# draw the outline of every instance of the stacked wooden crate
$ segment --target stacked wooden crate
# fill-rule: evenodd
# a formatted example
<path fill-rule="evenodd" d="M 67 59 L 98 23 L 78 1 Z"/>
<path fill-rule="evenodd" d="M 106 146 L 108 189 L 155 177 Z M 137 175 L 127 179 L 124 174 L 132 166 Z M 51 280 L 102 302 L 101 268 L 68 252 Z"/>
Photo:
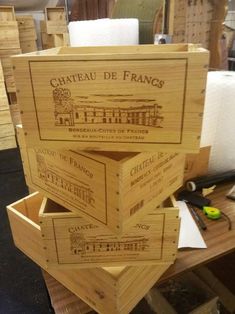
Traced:
<path fill-rule="evenodd" d="M 3 73 L 1 63 L 0 64 L 0 150 L 8 149 L 16 147 L 15 134 L 14 128 L 12 123 L 10 110 L 7 96 L 5 86 Z"/>
<path fill-rule="evenodd" d="M 42 45 L 43 49 L 47 49 L 55 47 L 66 46 L 70 45 L 69 44 L 69 36 L 68 32 L 66 16 L 65 9 L 64 7 L 49 7 L 45 8 L 45 19 L 46 20 L 40 21 L 41 33 L 41 37 Z"/>
<path fill-rule="evenodd" d="M 15 87 L 15 83 L 14 79 L 12 66 L 10 56 L 15 55 L 21 53 L 19 37 L 19 33 L 18 26 L 15 15 L 14 8 L 13 6 L 0 6 L 0 39 L 1 37 L 0 44 L 0 55 L 4 76 L 5 81 L 7 90 L 7 92 L 14 92 L 16 91 Z"/>
<path fill-rule="evenodd" d="M 26 53 L 30 52 L 37 51 L 37 37 L 35 25 L 34 20 L 32 15 L 17 15 L 16 19 L 18 23 L 19 33 L 20 45 L 22 52 L 22 53 Z"/>
<path fill-rule="evenodd" d="M 13 58 L 23 127 L 18 127 L 18 137 L 26 180 L 29 186 L 39 191 L 9 206 L 8 211 L 15 244 L 55 278 L 99 313 L 128 313 L 176 259 L 179 228 L 178 209 L 172 194 L 182 185 L 184 170 L 184 153 L 197 152 L 199 148 L 206 76 L 208 64 L 208 52 L 195 45 L 186 45 L 170 45 L 115 47 L 57 48 L 42 52 Z"/>

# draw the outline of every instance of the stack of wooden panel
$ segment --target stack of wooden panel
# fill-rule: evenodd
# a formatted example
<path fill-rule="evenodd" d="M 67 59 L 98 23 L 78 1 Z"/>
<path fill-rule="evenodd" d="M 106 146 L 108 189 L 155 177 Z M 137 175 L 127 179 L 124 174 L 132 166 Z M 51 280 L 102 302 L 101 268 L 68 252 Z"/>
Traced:
<path fill-rule="evenodd" d="M 18 25 L 17 23 L 13 6 L 0 6 L 0 56 L 4 75 L 7 91 L 8 92 L 15 92 L 15 85 L 12 67 L 10 56 L 21 53 L 19 37 Z"/>
<path fill-rule="evenodd" d="M 66 18 L 65 9 L 64 7 L 49 7 L 45 8 L 45 19 L 44 21 L 40 21 L 41 33 L 41 37 L 42 45 L 43 49 L 47 49 L 55 47 L 66 46 L 70 45 L 69 44 L 69 37 Z"/>
<path fill-rule="evenodd" d="M 37 37 L 36 30 L 34 20 L 32 15 L 20 15 L 16 17 L 16 19 L 18 23 L 19 33 L 20 45 L 22 52 L 22 53 L 26 53 L 30 52 L 37 51 L 37 41 L 36 43 Z"/>
<path fill-rule="evenodd" d="M 12 123 L 10 110 L 9 107 L 8 100 L 5 87 L 4 78 L 1 63 L 0 64 L 0 150 L 2 150 L 16 147 L 15 134 L 14 128 Z"/>
<path fill-rule="evenodd" d="M 13 58 L 23 127 L 18 127 L 18 137 L 27 185 L 39 191 L 9 206 L 8 211 L 15 244 L 55 278 L 99 313 L 128 313 L 176 259 L 179 230 L 178 208 L 172 195 L 181 185 L 183 180 L 185 152 L 197 152 L 199 148 L 205 86 L 208 63 L 208 52 L 195 45 L 170 45 L 114 47 L 59 48 Z"/>

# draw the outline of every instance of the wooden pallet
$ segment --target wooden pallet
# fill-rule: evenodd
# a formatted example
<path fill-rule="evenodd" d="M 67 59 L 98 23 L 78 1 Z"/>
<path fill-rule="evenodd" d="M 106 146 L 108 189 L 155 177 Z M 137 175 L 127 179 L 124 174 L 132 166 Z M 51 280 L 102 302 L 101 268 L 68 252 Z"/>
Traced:
<path fill-rule="evenodd" d="M 128 314 L 167 269 L 171 263 L 166 263 L 162 265 L 154 266 L 106 267 L 102 268 L 57 270 L 53 268 L 46 271 L 67 288 L 99 313 L 106 314 Z M 34 261 L 43 268 L 46 269 L 47 265 L 46 266 L 45 248 L 42 241 L 39 220 L 39 210 L 44 197 L 37 192 L 16 202 L 8 206 L 7 209 L 14 241 L 16 246 Z"/>
<path fill-rule="evenodd" d="M 52 148 L 62 149 L 64 148 L 84 150 L 127 151 L 152 151 L 197 152 L 199 148 L 208 60 L 208 52 L 198 46 L 185 44 L 186 45 L 149 45 L 122 47 L 94 47 L 78 48 L 66 47 L 55 50 L 20 56 L 13 59 L 15 67 L 15 76 L 19 92 L 18 99 L 23 112 L 22 119 L 27 136 L 26 141 L 28 146 L 43 145 Z"/>

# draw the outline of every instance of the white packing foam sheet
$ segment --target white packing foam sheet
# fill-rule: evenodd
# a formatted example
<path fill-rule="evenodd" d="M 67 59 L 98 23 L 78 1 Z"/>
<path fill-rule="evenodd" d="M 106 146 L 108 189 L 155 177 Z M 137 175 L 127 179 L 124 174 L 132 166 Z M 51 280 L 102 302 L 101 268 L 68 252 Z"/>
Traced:
<path fill-rule="evenodd" d="M 138 19 L 110 19 L 106 18 L 106 19 L 70 22 L 68 26 L 70 39 L 70 44 L 72 47 L 85 46 L 101 46 L 124 45 L 139 45 L 139 23 Z"/>
<path fill-rule="evenodd" d="M 186 247 L 195 248 L 207 248 L 207 246 L 199 230 L 197 225 L 192 216 L 188 208 L 186 203 L 183 201 L 177 201 L 177 204 L 179 208 L 179 215 L 181 219 L 180 228 L 178 247 L 179 248 L 188 248 Z"/>
<path fill-rule="evenodd" d="M 211 151 L 209 163 L 209 172 L 211 174 L 235 169 L 235 147 L 234 143 L 235 133 L 235 72 L 227 71 L 216 71 L 208 73 L 204 114 L 202 128 L 201 147 L 211 145 Z"/>

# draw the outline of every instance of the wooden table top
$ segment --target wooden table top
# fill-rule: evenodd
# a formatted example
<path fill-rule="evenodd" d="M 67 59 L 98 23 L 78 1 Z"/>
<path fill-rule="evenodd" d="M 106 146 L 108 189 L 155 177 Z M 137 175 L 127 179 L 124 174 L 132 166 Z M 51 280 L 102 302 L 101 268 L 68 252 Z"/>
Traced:
<path fill-rule="evenodd" d="M 202 214 L 200 210 L 196 212 L 200 214 L 207 226 L 207 231 L 201 231 L 204 239 L 207 245 L 207 249 L 185 249 L 178 251 L 176 263 L 171 266 L 161 278 L 159 282 L 166 280 L 183 272 L 191 269 L 208 262 L 221 256 L 227 254 L 235 249 L 235 201 L 227 199 L 225 195 L 226 195 L 233 185 L 234 184 L 225 184 L 217 187 L 213 193 L 208 196 L 212 201 L 211 206 L 215 207 L 219 209 L 227 215 L 228 215 L 232 223 L 232 229 L 228 231 L 229 225 L 228 220 L 223 217 L 216 221 L 212 221 L 208 219 Z"/>

